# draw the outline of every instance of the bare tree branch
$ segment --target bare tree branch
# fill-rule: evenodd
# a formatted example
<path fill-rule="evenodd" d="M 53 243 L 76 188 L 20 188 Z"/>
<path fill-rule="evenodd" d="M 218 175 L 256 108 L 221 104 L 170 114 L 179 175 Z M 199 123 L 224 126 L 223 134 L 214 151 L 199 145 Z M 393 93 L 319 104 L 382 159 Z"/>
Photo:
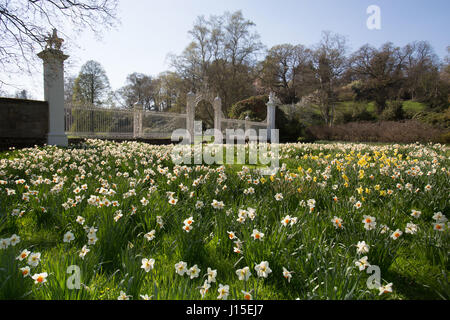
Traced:
<path fill-rule="evenodd" d="M 57 28 L 60 34 L 65 35 L 70 32 L 80 32 L 88 29 L 98 36 L 104 30 L 115 26 L 118 21 L 117 12 L 118 0 L 0 0 L 0 72 L 4 74 L 23 73 L 31 74 L 34 68 L 37 52 L 43 48 L 45 44 L 44 38 L 53 28 Z"/>

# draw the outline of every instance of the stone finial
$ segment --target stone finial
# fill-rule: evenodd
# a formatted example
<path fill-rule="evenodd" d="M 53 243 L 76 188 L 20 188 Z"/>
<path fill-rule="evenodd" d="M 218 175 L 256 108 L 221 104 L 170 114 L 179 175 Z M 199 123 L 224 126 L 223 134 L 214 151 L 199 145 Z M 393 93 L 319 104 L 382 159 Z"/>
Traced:
<path fill-rule="evenodd" d="M 275 95 L 273 91 L 271 91 L 269 95 L 269 102 L 271 103 L 275 103 Z"/>
<path fill-rule="evenodd" d="M 58 37 L 56 28 L 53 29 L 53 34 L 45 38 L 46 44 L 45 49 L 50 49 L 61 50 L 62 43 L 65 41 L 63 39 Z"/>

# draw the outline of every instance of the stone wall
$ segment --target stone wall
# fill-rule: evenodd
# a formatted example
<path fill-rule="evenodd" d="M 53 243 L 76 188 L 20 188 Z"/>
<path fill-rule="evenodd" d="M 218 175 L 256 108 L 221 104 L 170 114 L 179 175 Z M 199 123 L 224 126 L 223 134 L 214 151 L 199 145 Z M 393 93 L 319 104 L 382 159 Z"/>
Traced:
<path fill-rule="evenodd" d="M 35 145 L 42 145 L 46 143 L 47 139 L 49 116 L 49 110 L 48 103 L 43 101 L 39 101 L 5 98 L 0 98 L 0 150 L 5 150 L 11 147 L 19 148 L 32 147 Z"/>

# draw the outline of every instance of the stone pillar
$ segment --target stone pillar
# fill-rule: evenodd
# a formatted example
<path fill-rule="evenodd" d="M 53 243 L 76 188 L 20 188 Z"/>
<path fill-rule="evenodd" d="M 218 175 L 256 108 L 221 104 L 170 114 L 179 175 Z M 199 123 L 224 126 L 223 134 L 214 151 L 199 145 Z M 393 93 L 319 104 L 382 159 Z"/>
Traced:
<path fill-rule="evenodd" d="M 248 123 L 250 121 L 250 117 L 247 115 L 245 118 L 245 132 L 246 132 L 248 131 L 250 127 Z"/>
<path fill-rule="evenodd" d="M 191 139 L 190 143 L 193 144 L 194 142 L 194 131 L 195 111 L 195 94 L 191 92 L 190 91 L 187 95 L 187 106 L 186 111 L 187 117 L 186 128 L 188 131 Z"/>
<path fill-rule="evenodd" d="M 135 104 L 133 110 L 133 121 L 134 119 L 133 128 L 133 137 L 136 138 L 142 138 L 142 127 L 143 109 L 142 105 L 138 104 Z"/>
<path fill-rule="evenodd" d="M 272 142 L 272 138 L 271 130 L 276 129 L 275 126 L 275 115 L 276 105 L 275 98 L 273 92 L 271 92 L 269 96 L 269 100 L 267 104 L 267 136 L 270 142 Z"/>
<path fill-rule="evenodd" d="M 60 49 L 62 39 L 57 38 L 56 31 L 54 29 L 54 38 L 48 39 L 48 45 L 45 50 L 39 53 L 37 56 L 43 60 L 44 74 L 44 100 L 48 102 L 49 108 L 49 131 L 47 137 L 47 145 L 65 146 L 64 147 L 68 146 L 68 139 L 64 129 L 65 121 L 64 98 L 64 62 L 69 56 L 64 54 Z M 52 47 L 56 43 L 55 48 Z"/>
<path fill-rule="evenodd" d="M 214 129 L 218 131 L 218 132 L 222 132 L 221 128 L 222 116 L 222 106 L 221 99 L 220 97 L 216 97 L 213 104 L 214 112 Z M 223 141 L 218 141 L 223 139 L 223 137 L 221 133 L 220 135 L 216 135 L 215 139 L 215 143 L 223 144 Z"/>

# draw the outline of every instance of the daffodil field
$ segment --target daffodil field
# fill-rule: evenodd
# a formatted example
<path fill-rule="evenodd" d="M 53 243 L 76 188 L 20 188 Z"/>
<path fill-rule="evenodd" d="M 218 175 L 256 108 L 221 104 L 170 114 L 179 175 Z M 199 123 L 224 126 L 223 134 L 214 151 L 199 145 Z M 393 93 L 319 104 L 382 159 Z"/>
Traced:
<path fill-rule="evenodd" d="M 0 299 L 152 299 L 156 300 L 245 299 L 450 299 L 449 268 L 450 158 L 450 147 L 438 144 L 384 145 L 339 143 L 319 144 L 280 144 L 280 170 L 272 176 L 262 176 L 256 165 L 174 165 L 170 156 L 173 146 L 158 146 L 134 142 L 115 143 L 98 140 L 87 140 L 82 144 L 67 149 L 47 146 L 0 153 Z"/>

